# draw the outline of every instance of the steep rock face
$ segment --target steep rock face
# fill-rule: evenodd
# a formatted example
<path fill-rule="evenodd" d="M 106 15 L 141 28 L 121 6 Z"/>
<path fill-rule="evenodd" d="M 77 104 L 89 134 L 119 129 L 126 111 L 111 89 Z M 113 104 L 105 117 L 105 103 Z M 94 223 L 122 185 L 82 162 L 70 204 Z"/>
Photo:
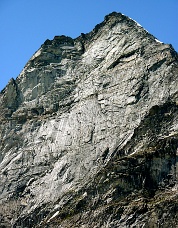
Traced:
<path fill-rule="evenodd" d="M 2 227 L 169 227 L 177 227 L 177 178 L 178 130 L 178 57 L 172 46 L 161 43 L 130 18 L 118 13 L 113 13 L 105 17 L 105 21 L 96 26 L 93 31 L 87 34 L 82 34 L 76 39 L 64 36 L 57 36 L 52 40 L 47 40 L 28 62 L 22 72 L 16 80 L 11 79 L 8 85 L 0 94 L 0 199 L 0 222 Z"/>

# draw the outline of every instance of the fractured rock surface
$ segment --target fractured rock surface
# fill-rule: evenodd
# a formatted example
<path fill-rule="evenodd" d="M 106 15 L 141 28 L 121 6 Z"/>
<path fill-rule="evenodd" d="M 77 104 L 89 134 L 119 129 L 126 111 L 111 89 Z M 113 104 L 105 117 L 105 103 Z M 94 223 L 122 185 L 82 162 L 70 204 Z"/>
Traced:
<path fill-rule="evenodd" d="M 171 45 L 163 44 L 157 40 L 133 20 L 119 13 L 113 13 L 105 17 L 104 21 L 87 34 L 83 34 L 75 39 L 64 36 L 57 36 L 52 40 L 47 40 L 28 62 L 16 80 L 12 79 L 0 94 L 0 227 L 123 227 L 176 227 L 178 219 L 177 207 L 178 143 L 178 56 Z"/>

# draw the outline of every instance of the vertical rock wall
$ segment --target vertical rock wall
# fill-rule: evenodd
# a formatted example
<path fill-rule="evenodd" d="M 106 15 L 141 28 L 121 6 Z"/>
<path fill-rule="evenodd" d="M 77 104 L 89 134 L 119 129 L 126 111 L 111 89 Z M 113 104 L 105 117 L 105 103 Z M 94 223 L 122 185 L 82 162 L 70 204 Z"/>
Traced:
<path fill-rule="evenodd" d="M 47 40 L 28 62 L 16 80 L 12 79 L 0 95 L 0 223 L 5 227 L 161 227 L 176 226 L 177 220 L 177 169 L 178 121 L 177 117 L 178 107 L 178 57 L 171 45 L 164 44 L 158 41 L 133 20 L 121 14 L 113 13 L 105 17 L 102 23 L 96 26 L 94 30 L 75 39 L 64 36 L 57 36 L 52 40 Z"/>

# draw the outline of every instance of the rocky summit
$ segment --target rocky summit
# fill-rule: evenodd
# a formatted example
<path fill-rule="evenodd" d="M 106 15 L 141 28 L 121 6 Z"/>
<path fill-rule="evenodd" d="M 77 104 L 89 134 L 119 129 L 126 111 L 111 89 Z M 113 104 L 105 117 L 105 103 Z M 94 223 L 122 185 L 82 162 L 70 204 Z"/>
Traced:
<path fill-rule="evenodd" d="M 122 14 L 114 12 L 105 17 L 104 21 L 93 29 L 90 33 L 82 34 L 75 39 L 65 36 L 55 36 L 53 40 L 46 40 L 43 44 L 27 63 L 17 79 L 11 79 L 8 84 L 0 93 L 0 228 L 7 228 L 56 228 L 134 228 L 178 227 L 178 76 L 178 55 L 171 45 L 162 43 L 133 20 Z"/>

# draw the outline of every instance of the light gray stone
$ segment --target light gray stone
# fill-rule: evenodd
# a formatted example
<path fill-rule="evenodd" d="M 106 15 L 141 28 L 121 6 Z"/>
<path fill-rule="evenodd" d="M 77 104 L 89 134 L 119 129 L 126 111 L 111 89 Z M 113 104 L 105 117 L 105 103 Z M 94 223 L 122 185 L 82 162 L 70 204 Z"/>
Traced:
<path fill-rule="evenodd" d="M 128 17 L 117 13 L 113 13 L 105 17 L 105 20 L 92 31 L 75 39 L 63 36 L 58 36 L 51 40 L 46 41 L 28 62 L 16 80 L 12 79 L 0 95 L 0 205 L 0 216 L 2 223 L 7 227 L 48 227 L 81 227 L 160 227 L 164 223 L 166 227 L 176 223 L 176 214 L 172 213 L 174 207 L 173 202 L 177 203 L 176 195 L 177 178 L 176 153 L 178 146 L 177 116 L 178 112 L 178 57 L 172 46 L 158 42 L 154 37 Z M 167 200 L 171 202 L 166 213 Z M 162 205 L 162 210 L 158 210 L 158 205 Z M 140 203 L 134 203 L 140 198 Z"/>

